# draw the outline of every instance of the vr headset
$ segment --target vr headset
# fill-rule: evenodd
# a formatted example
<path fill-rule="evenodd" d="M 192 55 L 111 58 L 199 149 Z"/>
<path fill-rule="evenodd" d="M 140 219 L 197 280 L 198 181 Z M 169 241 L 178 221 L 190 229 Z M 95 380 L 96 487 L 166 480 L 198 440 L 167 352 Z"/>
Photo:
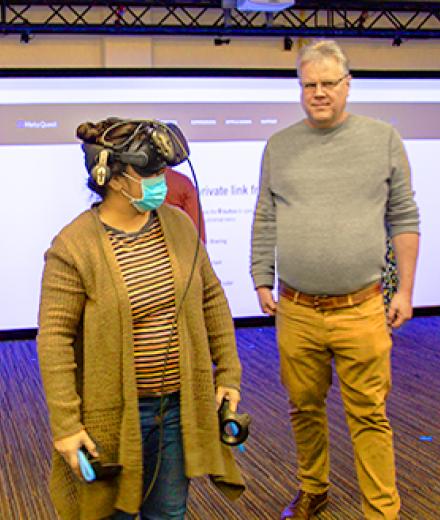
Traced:
<path fill-rule="evenodd" d="M 85 154 L 86 168 L 97 185 L 101 187 L 106 185 L 111 178 L 112 174 L 110 166 L 116 162 L 131 165 L 140 176 L 146 177 L 155 173 L 167 166 L 175 166 L 188 159 L 190 153 L 188 144 L 181 130 L 173 123 L 163 123 L 157 120 L 126 120 L 114 118 L 114 122 L 103 134 L 99 140 L 100 144 L 83 143 L 82 147 Z M 117 135 L 125 125 L 131 125 L 134 129 L 122 139 L 118 138 L 117 144 L 111 140 L 112 134 Z"/>

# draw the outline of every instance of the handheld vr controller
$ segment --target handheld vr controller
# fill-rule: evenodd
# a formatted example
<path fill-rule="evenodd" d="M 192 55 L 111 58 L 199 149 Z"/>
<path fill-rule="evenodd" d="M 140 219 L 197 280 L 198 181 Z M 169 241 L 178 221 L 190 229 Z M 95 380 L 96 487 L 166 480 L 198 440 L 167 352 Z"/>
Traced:
<path fill-rule="evenodd" d="M 119 475 L 122 469 L 122 465 L 115 463 L 102 463 L 99 458 L 93 458 L 89 452 L 84 448 L 78 450 L 78 459 L 80 470 L 86 482 L 90 483 L 96 480 L 109 480 Z"/>
<path fill-rule="evenodd" d="M 245 442 L 249 433 L 249 425 L 251 421 L 250 415 L 246 413 L 240 414 L 231 411 L 229 407 L 229 401 L 224 398 L 218 412 L 219 416 L 220 430 L 220 438 L 223 443 L 230 446 L 236 446 Z"/>

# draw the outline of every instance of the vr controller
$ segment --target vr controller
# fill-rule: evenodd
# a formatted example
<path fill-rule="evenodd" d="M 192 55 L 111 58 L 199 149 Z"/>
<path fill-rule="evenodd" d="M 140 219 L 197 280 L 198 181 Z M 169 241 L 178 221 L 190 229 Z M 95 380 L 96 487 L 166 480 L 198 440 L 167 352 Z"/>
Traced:
<path fill-rule="evenodd" d="M 122 470 L 122 465 L 115 463 L 102 463 L 99 458 L 95 458 L 84 448 L 78 449 L 78 460 L 81 473 L 86 482 L 90 483 L 94 481 L 105 480 L 111 479 L 119 475 Z"/>
<path fill-rule="evenodd" d="M 229 407 L 229 401 L 224 398 L 218 412 L 220 427 L 220 434 L 221 442 L 230 446 L 236 446 L 245 442 L 249 433 L 249 425 L 251 421 L 250 415 L 246 413 L 240 414 L 231 411 Z"/>

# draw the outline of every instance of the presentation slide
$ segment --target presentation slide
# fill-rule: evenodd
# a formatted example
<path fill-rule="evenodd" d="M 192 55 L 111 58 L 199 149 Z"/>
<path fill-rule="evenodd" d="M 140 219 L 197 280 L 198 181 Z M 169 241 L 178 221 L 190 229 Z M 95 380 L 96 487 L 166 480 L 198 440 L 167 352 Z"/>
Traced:
<path fill-rule="evenodd" d="M 87 187 L 83 156 L 75 134 L 76 127 L 83 121 L 94 121 L 111 116 L 126 118 L 158 119 L 177 123 L 190 142 L 191 159 L 197 178 L 206 223 L 207 247 L 213 265 L 222 283 L 235 318 L 262 317 L 249 273 L 251 227 L 258 189 L 261 157 L 267 140 L 273 133 L 304 117 L 299 101 L 299 86 L 296 78 L 256 77 L 186 77 L 177 77 L 0 77 L 0 162 L 2 173 L 2 188 L 0 192 L 0 218 L 2 225 L 2 245 L 0 259 L 0 331 L 36 328 L 44 254 L 57 232 L 96 200 Z M 393 123 L 403 137 L 413 170 L 413 184 L 422 219 L 422 237 L 414 299 L 415 307 L 440 306 L 440 278 L 435 275 L 440 254 L 440 235 L 437 229 L 440 218 L 440 181 L 438 155 L 440 147 L 440 79 L 405 79 L 365 78 L 352 80 L 350 99 L 350 112 L 369 115 Z M 176 168 L 191 178 L 190 166 L 183 164 Z"/>

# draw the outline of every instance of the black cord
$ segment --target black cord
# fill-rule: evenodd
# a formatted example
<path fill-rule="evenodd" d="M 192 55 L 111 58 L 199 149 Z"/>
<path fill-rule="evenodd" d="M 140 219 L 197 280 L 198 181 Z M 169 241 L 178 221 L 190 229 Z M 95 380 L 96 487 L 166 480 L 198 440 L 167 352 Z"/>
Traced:
<path fill-rule="evenodd" d="M 177 325 L 178 319 L 185 299 L 189 290 L 194 274 L 197 260 L 200 248 L 202 212 L 201 206 L 199 189 L 197 179 L 191 162 L 188 157 L 187 160 L 191 170 L 197 194 L 198 208 L 198 238 L 192 264 L 191 269 L 182 298 L 180 301 L 176 311 L 175 317 L 171 326 L 161 377 L 162 378 L 160 392 L 159 427 L 159 436 L 158 451 L 155 469 L 150 483 L 143 497 L 142 504 L 146 501 L 151 493 L 158 476 L 161 464 L 164 432 L 163 420 L 164 416 L 164 395 L 163 391 L 165 384 L 165 375 L 171 344 L 173 333 Z"/>

